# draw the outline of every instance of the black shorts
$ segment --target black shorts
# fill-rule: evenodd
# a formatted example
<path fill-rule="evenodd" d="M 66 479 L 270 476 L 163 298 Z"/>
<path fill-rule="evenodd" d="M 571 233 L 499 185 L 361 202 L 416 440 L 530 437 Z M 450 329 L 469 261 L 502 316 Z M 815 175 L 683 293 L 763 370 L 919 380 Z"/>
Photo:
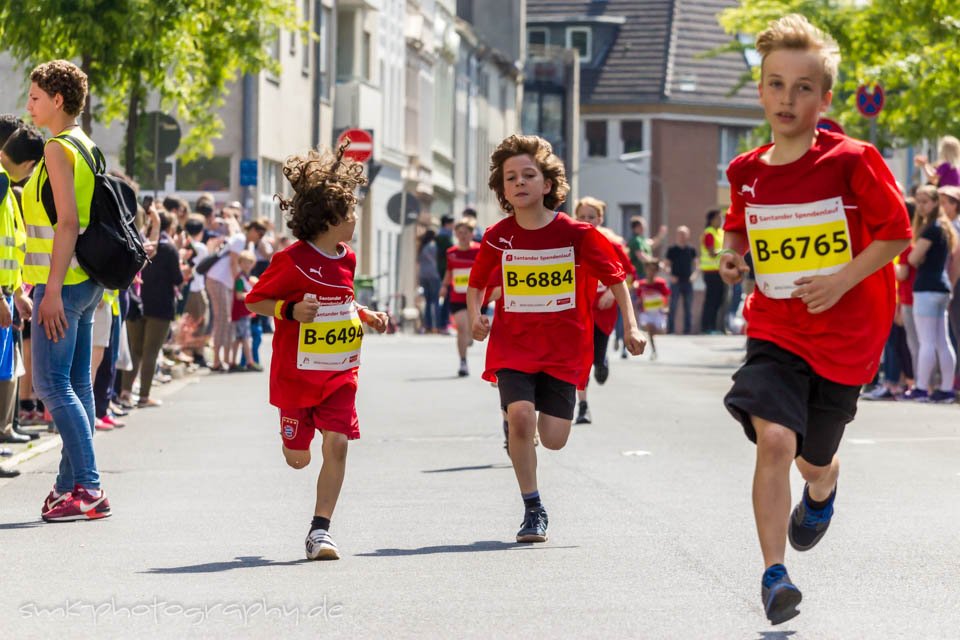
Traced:
<path fill-rule="evenodd" d="M 756 339 L 748 339 L 745 362 L 733 377 L 734 383 L 724 400 L 727 410 L 741 423 L 748 438 L 756 444 L 756 433 L 749 417 L 754 416 L 789 428 L 797 434 L 797 454 L 816 467 L 829 465 L 838 449 L 845 427 L 855 417 L 860 387 L 841 384 L 826 379 L 816 374 L 804 359 L 770 342 Z"/>
<path fill-rule="evenodd" d="M 546 373 L 527 373 L 510 369 L 501 369 L 497 371 L 498 387 L 501 399 L 501 405 L 504 410 L 511 404 L 518 401 L 528 401 L 533 403 L 537 411 L 555 417 L 568 420 L 573 420 L 576 398 L 576 385 L 558 379 Z"/>

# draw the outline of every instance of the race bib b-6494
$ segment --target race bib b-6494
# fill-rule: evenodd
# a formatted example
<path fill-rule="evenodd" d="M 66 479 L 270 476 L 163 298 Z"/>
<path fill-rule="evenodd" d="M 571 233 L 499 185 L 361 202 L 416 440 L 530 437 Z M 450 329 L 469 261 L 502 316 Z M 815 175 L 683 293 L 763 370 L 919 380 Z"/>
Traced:
<path fill-rule="evenodd" d="M 503 252 L 502 263 L 504 302 L 504 311 L 509 312 L 557 312 L 574 308 L 576 303 L 575 266 L 574 248 L 570 246 L 556 249 L 534 250 L 508 250 Z"/>
<path fill-rule="evenodd" d="M 750 205 L 745 208 L 748 237 L 759 289 L 767 298 L 782 299 L 789 298 L 796 287 L 797 278 L 837 273 L 853 258 L 848 224 L 842 199 L 837 197 L 809 203 L 771 206 L 765 205 Z"/>
<path fill-rule="evenodd" d="M 359 366 L 361 343 L 364 334 L 361 321 L 355 304 L 351 300 L 348 304 L 321 306 L 318 310 L 313 322 L 300 324 L 297 359 L 297 368 L 303 370 L 348 370 Z"/>

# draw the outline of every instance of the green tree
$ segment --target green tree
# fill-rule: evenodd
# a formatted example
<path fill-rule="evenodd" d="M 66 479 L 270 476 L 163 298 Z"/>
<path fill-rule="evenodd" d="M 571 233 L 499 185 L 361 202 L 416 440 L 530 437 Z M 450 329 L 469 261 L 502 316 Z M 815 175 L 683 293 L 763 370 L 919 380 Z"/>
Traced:
<path fill-rule="evenodd" d="M 848 134 L 863 138 L 868 136 L 870 124 L 856 109 L 857 86 L 881 84 L 886 94 L 886 104 L 877 119 L 881 145 L 895 143 L 913 143 L 960 131 L 960 24 L 960 5 L 954 0 L 873 0 L 866 2 L 851 0 L 742 0 L 739 5 L 722 12 L 720 20 L 727 33 L 756 35 L 771 21 L 789 13 L 800 13 L 833 36 L 840 45 L 842 60 L 830 115 L 841 122 Z"/>
<path fill-rule="evenodd" d="M 161 110 L 172 113 L 189 131 L 181 142 L 179 157 L 185 160 L 213 153 L 212 141 L 222 133 L 224 125 L 217 112 L 226 99 L 228 84 L 244 74 L 277 67 L 267 48 L 282 28 L 306 31 L 306 25 L 297 23 L 295 4 L 285 0 L 45 0 L 41 2 L 18 0 L 0 0 L 0 46 L 27 68 L 51 59 L 65 58 L 77 61 L 88 76 L 90 93 L 98 99 L 97 107 L 85 109 L 81 125 L 89 133 L 92 119 L 106 124 L 122 118 L 126 119 L 125 169 L 133 175 L 139 119 L 149 95 L 159 96 Z"/>

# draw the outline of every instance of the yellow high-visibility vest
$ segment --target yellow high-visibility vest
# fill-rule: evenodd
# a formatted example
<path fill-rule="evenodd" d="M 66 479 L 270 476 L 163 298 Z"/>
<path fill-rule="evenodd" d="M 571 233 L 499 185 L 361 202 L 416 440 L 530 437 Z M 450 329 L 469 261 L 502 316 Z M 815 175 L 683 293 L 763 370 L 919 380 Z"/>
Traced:
<path fill-rule="evenodd" d="M 30 284 L 46 284 L 49 277 L 54 236 L 56 225 L 52 224 L 41 199 L 41 190 L 48 177 L 44 160 L 40 160 L 24 189 L 22 195 L 23 217 L 26 228 L 26 249 L 23 270 L 23 279 Z M 62 145 L 69 157 L 73 158 L 74 187 L 79 225 L 79 233 L 83 233 L 89 223 L 90 209 L 95 183 L 92 171 L 83 158 L 68 141 L 55 137 L 46 141 Z M 73 255 L 62 284 L 69 285 L 78 284 L 90 279 Z M 92 154 L 95 144 L 80 128 L 70 130 L 70 135 L 82 142 Z"/>
<path fill-rule="evenodd" d="M 719 255 L 711 256 L 707 248 L 704 238 L 708 235 L 712 236 L 714 240 L 714 244 L 713 249 L 715 254 L 719 254 L 723 246 L 723 230 L 713 227 L 706 227 L 700 243 L 700 271 L 719 271 Z"/>
<path fill-rule="evenodd" d="M 26 238 L 24 225 L 16 198 L 13 192 L 12 181 L 9 175 L 0 166 L 0 188 L 4 189 L 0 203 L 0 286 L 14 290 L 18 288 L 22 283 L 21 269 L 24 262 Z"/>

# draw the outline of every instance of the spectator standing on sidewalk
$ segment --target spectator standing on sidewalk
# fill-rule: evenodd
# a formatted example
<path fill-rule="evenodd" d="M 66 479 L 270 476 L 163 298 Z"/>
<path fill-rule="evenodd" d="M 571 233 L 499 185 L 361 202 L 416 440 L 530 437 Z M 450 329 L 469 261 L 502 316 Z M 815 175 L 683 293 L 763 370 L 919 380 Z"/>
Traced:
<path fill-rule="evenodd" d="M 676 243 L 668 248 L 666 255 L 667 267 L 670 273 L 670 278 L 672 294 L 670 298 L 670 308 L 668 320 L 668 333 L 675 333 L 677 323 L 676 319 L 679 305 L 682 298 L 683 310 L 683 333 L 688 335 L 691 331 L 692 319 L 693 278 L 698 266 L 696 249 L 690 245 L 690 229 L 683 225 L 676 230 Z"/>
<path fill-rule="evenodd" d="M 721 214 L 719 210 L 713 209 L 706 213 L 705 231 L 701 234 L 699 268 L 703 276 L 706 290 L 701 319 L 701 332 L 710 334 L 718 332 L 717 320 L 724 300 L 726 288 L 719 273 L 719 261 L 718 252 L 723 248 L 723 232 L 721 228 Z"/>
<path fill-rule="evenodd" d="M 929 162 L 928 158 L 923 155 L 916 156 L 914 162 L 921 170 L 924 177 L 928 183 L 939 187 L 950 186 L 960 186 L 960 140 L 953 136 L 946 136 L 941 140 L 938 150 L 938 160 L 936 166 Z"/>
<path fill-rule="evenodd" d="M 18 406 L 17 392 L 19 353 L 13 321 L 15 305 L 21 319 L 29 320 L 33 304 L 23 291 L 21 271 L 24 259 L 26 234 L 18 202 L 13 191 L 13 185 L 28 178 L 37 162 L 43 157 L 44 140 L 39 131 L 31 126 L 21 126 L 6 139 L 0 152 L 0 285 L 3 299 L 0 303 L 0 443 L 25 443 L 39 436 L 18 431 L 14 420 Z"/>
<path fill-rule="evenodd" d="M 35 286 L 34 309 L 31 322 L 33 379 L 36 391 L 54 418 L 63 442 L 61 464 L 53 491 L 47 497 L 40 513 L 45 521 L 97 519 L 111 515 L 110 505 L 101 487 L 92 438 L 94 415 L 91 368 L 93 315 L 104 291 L 77 263 L 75 252 L 77 238 L 88 226 L 95 176 L 74 145 L 83 145 L 89 152 L 96 148 L 94 142 L 80 129 L 76 121 L 84 107 L 87 91 L 87 77 L 77 66 L 63 59 L 39 65 L 31 72 L 27 108 L 36 126 L 47 128 L 55 137 L 47 142 L 41 164 L 24 187 L 22 206 L 27 235 L 23 278 Z M 55 210 L 49 210 L 39 195 L 44 184 L 49 185 Z M 73 142 L 58 136 L 68 134 Z"/>
<path fill-rule="evenodd" d="M 212 328 L 214 357 L 212 367 L 213 371 L 224 371 L 229 361 L 229 352 L 233 342 L 231 314 L 233 303 L 233 286 L 240 272 L 239 256 L 242 251 L 261 244 L 268 229 L 268 221 L 264 219 L 250 221 L 246 224 L 243 231 L 235 233 L 228 238 L 222 257 L 205 275 L 209 303 L 212 309 Z M 269 256 L 270 251 L 265 249 L 261 253 Z"/>
<path fill-rule="evenodd" d="M 143 305 L 143 317 L 127 321 L 128 336 L 133 364 L 132 370 L 123 372 L 121 399 L 127 402 L 131 401 L 133 384 L 139 372 L 140 383 L 138 407 L 159 406 L 161 402 L 150 397 L 158 357 L 175 315 L 176 289 L 184 280 L 184 271 L 189 272 L 189 267 L 181 265 L 179 254 L 169 235 L 173 220 L 169 213 L 160 212 L 160 234 L 155 257 L 141 271 L 141 297 Z"/>

